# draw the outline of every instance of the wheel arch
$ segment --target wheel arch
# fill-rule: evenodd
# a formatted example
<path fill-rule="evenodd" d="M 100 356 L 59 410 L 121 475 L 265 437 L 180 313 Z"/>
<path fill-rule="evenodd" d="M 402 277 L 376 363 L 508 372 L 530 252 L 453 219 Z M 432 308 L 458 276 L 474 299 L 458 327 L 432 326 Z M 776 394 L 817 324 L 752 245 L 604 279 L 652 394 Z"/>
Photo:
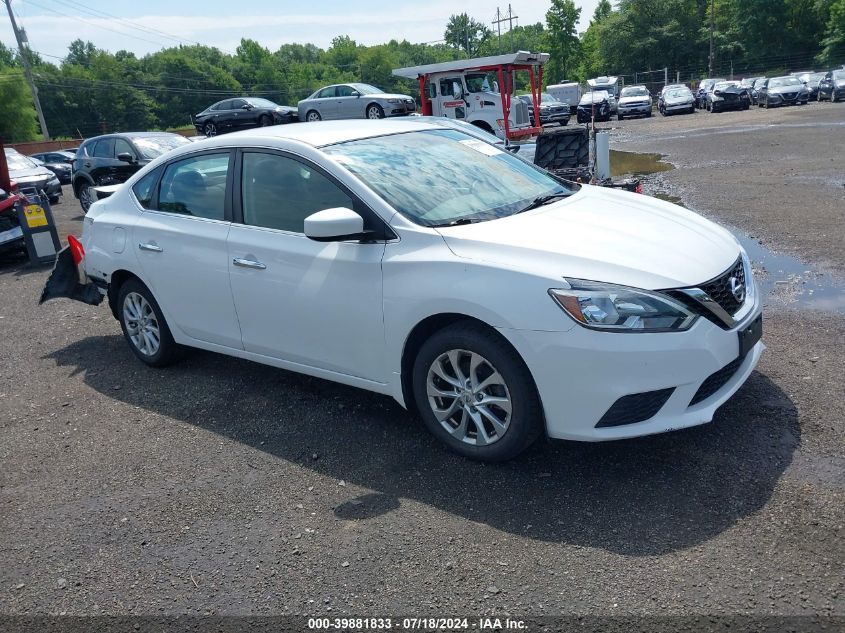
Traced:
<path fill-rule="evenodd" d="M 499 339 L 501 343 L 513 350 L 523 363 L 525 362 L 517 349 L 490 324 L 476 317 L 457 312 L 445 312 L 428 316 L 417 323 L 411 330 L 405 340 L 402 351 L 400 370 L 402 396 L 404 401 L 404 406 L 410 411 L 415 409 L 416 405 L 413 389 L 412 375 L 414 362 L 420 349 L 425 342 L 438 331 L 457 323 L 471 323 L 492 333 Z"/>
<path fill-rule="evenodd" d="M 380 103 L 377 101 L 371 101 L 366 105 L 365 110 L 365 118 L 367 114 L 367 113 L 372 106 L 375 106 L 379 108 L 382 112 L 382 113 L 386 115 L 385 107 Z"/>
<path fill-rule="evenodd" d="M 117 302 L 121 286 L 127 281 L 131 279 L 136 279 L 141 283 L 148 287 L 141 278 L 131 271 L 124 269 L 118 269 L 111 274 L 107 295 L 109 306 L 115 319 L 119 319 Z"/>
<path fill-rule="evenodd" d="M 72 188 L 74 195 L 78 200 L 79 197 L 79 190 L 83 184 L 94 185 L 93 179 L 86 173 L 78 174 L 73 178 L 72 184 Z"/>

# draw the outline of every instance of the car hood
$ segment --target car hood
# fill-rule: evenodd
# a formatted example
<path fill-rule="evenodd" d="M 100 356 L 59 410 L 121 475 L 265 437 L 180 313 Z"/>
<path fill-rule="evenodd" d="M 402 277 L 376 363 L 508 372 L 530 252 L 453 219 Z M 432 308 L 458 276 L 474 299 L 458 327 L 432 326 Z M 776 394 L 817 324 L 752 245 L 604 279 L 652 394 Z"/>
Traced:
<path fill-rule="evenodd" d="M 644 96 L 632 96 L 622 97 L 618 100 L 620 105 L 624 105 L 630 103 L 635 103 L 648 101 L 650 96 L 646 95 Z"/>
<path fill-rule="evenodd" d="M 573 196 L 536 210 L 496 220 L 438 229 L 449 247 L 458 257 L 488 262 L 553 278 L 572 277 L 648 289 L 656 289 L 697 285 L 716 277 L 730 267 L 740 255 L 740 246 L 730 232 L 698 215 L 679 206 L 644 195 L 591 186 L 584 186 Z"/>
<path fill-rule="evenodd" d="M 37 167 L 35 168 L 16 170 L 10 170 L 10 178 L 19 182 L 25 182 L 39 180 L 45 178 L 51 179 L 55 177 L 55 174 L 47 169 L 42 167 Z"/>
<path fill-rule="evenodd" d="M 362 99 L 370 98 L 381 99 L 398 99 L 402 100 L 413 99 L 408 95 L 386 93 L 373 93 L 375 94 L 361 95 Z"/>
<path fill-rule="evenodd" d="M 775 94 L 790 93 L 799 92 L 806 88 L 802 85 L 792 85 L 790 86 L 780 86 L 768 89 L 768 94 Z"/>

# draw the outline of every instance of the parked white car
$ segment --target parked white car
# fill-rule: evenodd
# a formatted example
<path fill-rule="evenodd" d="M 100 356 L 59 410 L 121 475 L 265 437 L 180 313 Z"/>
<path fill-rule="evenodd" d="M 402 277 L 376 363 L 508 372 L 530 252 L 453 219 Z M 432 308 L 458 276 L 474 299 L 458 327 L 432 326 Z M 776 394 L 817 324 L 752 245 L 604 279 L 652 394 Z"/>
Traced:
<path fill-rule="evenodd" d="M 162 366 L 177 360 L 182 346 L 206 349 L 387 394 L 404 406 L 417 408 L 430 431 L 456 452 L 481 460 L 511 459 L 540 436 L 593 441 L 634 437 L 703 424 L 746 381 L 761 355 L 761 304 L 746 254 L 730 232 L 688 210 L 657 199 L 598 187 L 564 185 L 546 172 L 477 137 L 425 121 L 406 119 L 270 127 L 225 135 L 181 147 L 147 165 L 107 199 L 96 202 L 85 216 L 80 269 L 107 299 L 133 353 L 147 365 Z"/>

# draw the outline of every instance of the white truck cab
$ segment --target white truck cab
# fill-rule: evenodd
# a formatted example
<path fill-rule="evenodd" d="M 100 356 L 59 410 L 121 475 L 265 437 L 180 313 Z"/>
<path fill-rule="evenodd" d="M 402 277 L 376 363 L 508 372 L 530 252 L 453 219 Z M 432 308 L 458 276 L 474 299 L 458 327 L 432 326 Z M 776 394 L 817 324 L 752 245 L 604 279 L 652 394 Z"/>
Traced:
<path fill-rule="evenodd" d="M 532 126 L 528 105 L 513 95 L 513 72 L 527 69 L 539 93 L 541 72 L 534 78 L 534 71 L 548 60 L 549 54 L 522 52 L 518 53 L 397 69 L 393 71 L 393 75 L 419 80 L 423 114 L 467 121 L 503 139 L 525 138 L 539 134 L 539 128 Z"/>

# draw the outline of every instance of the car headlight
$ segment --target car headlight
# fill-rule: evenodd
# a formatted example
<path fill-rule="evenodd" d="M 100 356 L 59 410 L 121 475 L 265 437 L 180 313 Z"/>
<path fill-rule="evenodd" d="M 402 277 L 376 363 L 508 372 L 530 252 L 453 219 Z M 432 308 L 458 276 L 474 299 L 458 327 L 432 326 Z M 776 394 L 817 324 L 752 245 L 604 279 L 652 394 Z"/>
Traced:
<path fill-rule="evenodd" d="M 388 99 L 386 100 L 388 103 L 395 104 L 399 104 L 401 101 L 398 99 Z"/>
<path fill-rule="evenodd" d="M 570 287 L 549 289 L 549 294 L 567 314 L 582 326 L 597 330 L 623 332 L 663 332 L 688 330 L 699 317 L 685 306 L 667 295 L 657 292 L 578 279 L 565 279 Z"/>

